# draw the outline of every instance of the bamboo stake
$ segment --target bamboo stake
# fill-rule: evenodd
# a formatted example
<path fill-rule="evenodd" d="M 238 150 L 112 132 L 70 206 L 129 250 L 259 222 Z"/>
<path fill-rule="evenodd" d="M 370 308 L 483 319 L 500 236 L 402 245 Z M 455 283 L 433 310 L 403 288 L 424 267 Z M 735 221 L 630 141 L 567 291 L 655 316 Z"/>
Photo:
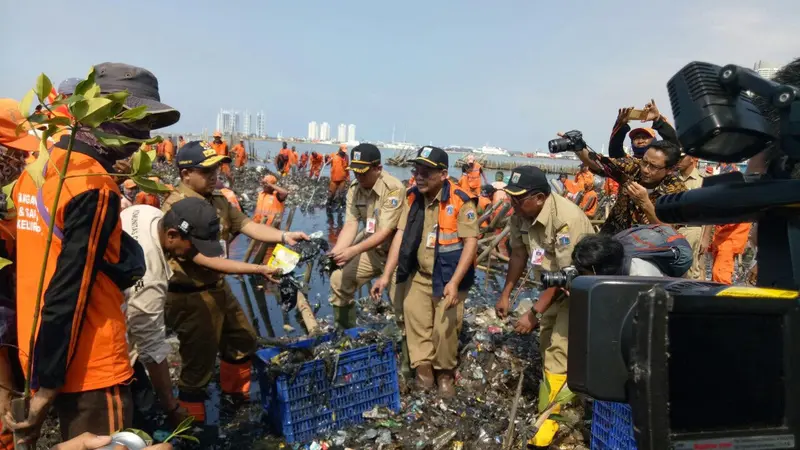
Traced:
<path fill-rule="evenodd" d="M 509 424 L 503 444 L 503 449 L 508 450 L 511 448 L 513 439 L 517 411 L 521 396 L 521 392 L 524 378 L 524 371 L 520 371 L 520 376 L 515 394 L 514 402 L 513 402 L 509 420 Z"/>
<path fill-rule="evenodd" d="M 495 236 L 488 248 L 485 249 L 478 257 L 477 262 L 479 263 L 486 259 L 490 255 L 492 250 L 497 246 L 500 241 L 510 233 L 510 226 L 506 226 L 501 233 Z"/>

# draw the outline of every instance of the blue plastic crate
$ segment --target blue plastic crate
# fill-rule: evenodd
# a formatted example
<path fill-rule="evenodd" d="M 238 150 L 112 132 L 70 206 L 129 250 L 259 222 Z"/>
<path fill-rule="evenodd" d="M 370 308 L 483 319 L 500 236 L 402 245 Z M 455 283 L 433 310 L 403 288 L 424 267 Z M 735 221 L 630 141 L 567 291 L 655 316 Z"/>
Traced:
<path fill-rule="evenodd" d="M 296 374 L 291 375 L 281 374 L 271 380 L 266 372 L 272 358 L 280 353 L 279 349 L 268 348 L 257 351 L 256 366 L 260 383 L 262 406 L 267 415 L 273 432 L 283 435 L 287 442 L 307 442 L 320 434 L 363 422 L 362 414 L 376 406 L 385 406 L 397 412 L 400 408 L 400 398 L 396 357 L 394 347 L 389 342 L 381 348 L 375 344 L 350 350 L 340 353 L 336 373 L 332 383 L 324 361 L 311 361 L 304 364 Z M 296 343 L 295 347 L 306 348 L 331 339 L 331 335 Z M 361 329 L 346 330 L 350 336 L 355 337 Z M 337 364 L 334 360 L 327 364 Z"/>
<path fill-rule="evenodd" d="M 637 446 L 634 434 L 632 412 L 630 406 L 624 403 L 620 403 L 594 400 L 592 412 L 591 443 L 591 450 L 636 450 Z"/>

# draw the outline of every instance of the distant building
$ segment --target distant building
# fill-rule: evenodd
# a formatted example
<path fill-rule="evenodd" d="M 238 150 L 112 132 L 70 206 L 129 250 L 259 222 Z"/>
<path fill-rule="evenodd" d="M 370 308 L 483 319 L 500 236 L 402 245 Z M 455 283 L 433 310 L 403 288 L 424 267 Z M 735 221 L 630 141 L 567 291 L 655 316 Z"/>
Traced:
<path fill-rule="evenodd" d="M 263 111 L 256 114 L 256 130 L 255 132 L 256 136 L 263 138 L 266 137 L 265 115 Z"/>
<path fill-rule="evenodd" d="M 347 141 L 350 142 L 355 142 L 356 140 L 356 127 L 354 124 L 350 124 L 347 128 Z"/>
<path fill-rule="evenodd" d="M 320 126 L 319 136 L 319 140 L 322 141 L 329 141 L 330 139 L 330 126 L 327 122 L 323 122 Z"/>
<path fill-rule="evenodd" d="M 781 67 L 778 65 L 774 64 L 764 61 L 759 61 L 754 64 L 753 70 L 757 72 L 761 77 L 768 79 L 772 79 L 777 73 Z"/>
<path fill-rule="evenodd" d="M 343 124 L 339 124 L 338 126 L 337 135 L 337 142 L 342 143 L 347 142 L 347 125 Z"/>
<path fill-rule="evenodd" d="M 237 127 L 237 113 L 233 111 L 221 109 L 217 116 L 216 130 L 221 132 L 224 134 L 229 134 L 236 131 Z"/>
<path fill-rule="evenodd" d="M 319 140 L 319 128 L 317 122 L 313 121 L 308 124 L 308 134 L 307 139 L 313 141 Z"/>
<path fill-rule="evenodd" d="M 251 116 L 247 110 L 245 110 L 244 115 L 244 122 L 242 130 L 242 133 L 246 136 L 250 136 L 252 131 L 251 126 L 251 121 L 252 117 Z"/>

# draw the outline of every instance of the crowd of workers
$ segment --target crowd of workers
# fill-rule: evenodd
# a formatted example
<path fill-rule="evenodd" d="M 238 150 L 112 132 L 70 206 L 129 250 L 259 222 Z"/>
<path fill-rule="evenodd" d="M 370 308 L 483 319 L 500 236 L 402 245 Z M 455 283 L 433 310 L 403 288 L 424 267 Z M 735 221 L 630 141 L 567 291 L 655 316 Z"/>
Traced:
<path fill-rule="evenodd" d="M 572 180 L 562 176 L 555 184 L 540 169 L 526 165 L 489 184 L 480 164 L 468 156 L 459 181 L 449 175 L 449 154 L 435 146 L 420 147 L 413 161 L 412 177 L 405 184 L 383 169 L 380 149 L 365 143 L 348 150 L 344 145 L 330 156 L 298 151 L 284 143 L 274 162 L 277 172 L 264 177 L 252 220 L 243 213 L 229 184 L 235 168 L 248 164 L 244 141 L 230 149 L 218 132 L 212 142 L 163 140 L 156 148 L 157 157 L 178 166 L 180 181 L 165 197 L 136 192 L 135 182 L 121 181 L 114 163 L 130 158 L 139 144 L 107 147 L 83 132 L 78 132 L 69 159 L 70 176 L 66 181 L 56 210 L 51 210 L 59 181 L 58 169 L 67 157 L 68 138 L 49 143 L 50 161 L 43 170 L 44 183 L 40 188 L 28 171 L 17 170 L 10 194 L 14 206 L 3 215 L 0 252 L 14 264 L 0 270 L 0 387 L 0 409 L 6 428 L 1 442 L 9 447 L 11 429 L 27 442 L 35 442 L 49 409 L 55 408 L 64 441 L 87 432 L 102 436 L 131 426 L 135 409 L 131 392 L 142 383 L 151 384 L 169 421 L 175 425 L 188 416 L 204 421 L 206 392 L 218 358 L 221 390 L 235 402 L 248 400 L 256 334 L 224 278 L 228 274 L 260 274 L 274 281 L 277 274 L 264 265 L 228 260 L 227 246 L 238 233 L 265 243 L 295 243 L 309 236 L 275 228 L 290 192 L 279 186 L 279 177 L 296 171 L 318 179 L 324 166 L 330 165 L 329 209 L 343 198 L 346 220 L 330 255 L 341 269 L 331 275 L 329 298 L 337 327 L 353 328 L 358 314 L 353 297 L 360 287 L 372 282 L 370 295 L 379 300 L 387 290 L 403 335 L 401 371 L 421 389 L 436 390 L 444 398 L 453 397 L 465 298 L 475 279 L 475 263 L 482 223 L 500 213 L 510 216 L 509 263 L 504 288 L 495 307 L 499 317 L 510 315 L 512 293 L 525 272 L 558 270 L 574 264 L 581 274 L 659 275 L 659 270 L 643 261 L 626 267 L 615 235 L 637 225 L 660 225 L 653 203 L 661 196 L 701 187 L 698 159 L 682 154 L 674 130 L 652 100 L 642 111 L 653 127 L 630 130 L 630 108 L 621 109 L 613 129 L 609 156 L 628 178 L 623 184 L 605 182 L 603 193 L 613 197 L 614 205 L 597 233 L 592 223 L 597 207 L 594 178 L 608 175 L 585 148 L 574 151 L 584 166 Z M 567 378 L 569 296 L 560 288 L 543 290 L 532 310 L 521 315 L 514 325 L 518 333 L 531 333 L 538 325 L 545 372 L 539 396 L 552 400 Z M 114 126 L 114 133 L 132 137 L 177 123 L 180 113 L 160 101 L 157 78 L 144 68 L 107 63 L 96 66 L 96 81 L 104 94 L 128 89 L 131 105 L 147 105 L 153 114 L 141 122 Z M 743 252 L 751 224 L 698 227 L 669 224 L 692 244 L 696 265 L 685 276 L 705 280 L 700 254 L 713 253 L 712 280 L 731 284 L 734 257 Z M 26 126 L 13 101 L 1 100 L 14 108 L 0 109 L 0 143 L 4 148 L 4 178 L 23 165 L 28 154 L 39 150 L 39 140 L 34 134 L 17 132 Z M 9 408 L 13 392 L 21 390 L 22 375 L 29 375 L 34 392 L 26 418 L 13 417 Z M 166 359 L 170 349 L 166 341 L 168 330 L 178 334 L 181 369 L 175 398 Z M 557 422 L 547 419 L 530 444 L 546 447 L 559 429 Z M 43 260 L 45 265 L 40 312 L 36 308 Z M 624 153 L 624 135 L 630 136 L 632 155 Z M 46 245 L 52 216 L 54 243 Z"/>

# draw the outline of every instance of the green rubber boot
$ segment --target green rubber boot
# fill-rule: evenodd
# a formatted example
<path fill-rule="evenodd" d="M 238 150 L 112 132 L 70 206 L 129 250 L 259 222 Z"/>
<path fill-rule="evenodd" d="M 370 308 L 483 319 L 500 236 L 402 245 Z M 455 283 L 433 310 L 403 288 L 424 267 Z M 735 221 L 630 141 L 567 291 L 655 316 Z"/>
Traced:
<path fill-rule="evenodd" d="M 356 326 L 356 316 L 355 304 L 344 306 L 333 306 L 334 320 L 336 328 L 347 330 Z"/>

